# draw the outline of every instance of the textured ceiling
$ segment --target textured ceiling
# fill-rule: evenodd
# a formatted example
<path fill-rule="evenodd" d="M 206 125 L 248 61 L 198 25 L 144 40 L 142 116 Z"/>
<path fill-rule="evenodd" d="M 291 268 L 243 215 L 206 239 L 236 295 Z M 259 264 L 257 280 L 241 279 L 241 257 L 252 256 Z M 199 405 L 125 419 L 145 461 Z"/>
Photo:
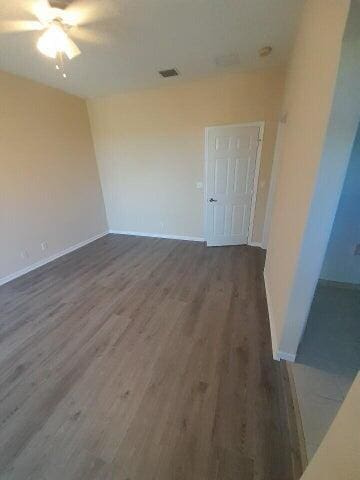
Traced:
<path fill-rule="evenodd" d="M 144 88 L 164 85 L 231 70 L 248 70 L 285 65 L 289 55 L 304 0 L 74 0 L 73 11 L 78 10 L 89 21 L 85 35 L 74 39 L 82 50 L 82 54 L 66 64 L 67 78 L 63 79 L 55 69 L 53 61 L 41 55 L 36 48 L 36 42 L 41 32 L 0 33 L 0 69 L 21 75 L 84 97 L 100 96 L 135 88 Z M 0 11 L 0 23 L 16 20 L 34 20 L 31 10 L 38 0 L 11 0 L 2 3 Z M 175 66 L 182 75 L 167 80 L 160 77 L 157 71 Z M 273 52 L 270 57 L 260 58 L 256 51 L 265 45 L 273 45 Z M 74 32 L 79 37 L 82 31 Z M 88 42 L 91 37 L 97 42 Z"/>

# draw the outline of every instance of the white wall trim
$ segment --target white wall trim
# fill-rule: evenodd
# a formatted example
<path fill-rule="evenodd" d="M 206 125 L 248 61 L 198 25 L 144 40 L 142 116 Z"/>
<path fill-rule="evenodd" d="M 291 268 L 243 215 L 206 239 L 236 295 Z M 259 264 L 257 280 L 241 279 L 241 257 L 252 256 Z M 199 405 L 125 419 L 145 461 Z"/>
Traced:
<path fill-rule="evenodd" d="M 283 144 L 283 139 L 285 127 L 286 119 L 286 115 L 284 115 L 278 124 L 277 133 L 274 151 L 272 168 L 267 200 L 265 217 L 263 227 L 263 237 L 262 242 L 265 249 L 267 248 L 269 239 L 271 222 L 274 204 L 275 195 L 280 164 L 281 153 L 281 149 Z"/>
<path fill-rule="evenodd" d="M 281 351 L 279 349 L 277 353 L 280 360 L 286 360 L 286 361 L 294 363 L 296 358 L 296 355 Z"/>
<path fill-rule="evenodd" d="M 266 297 L 268 310 L 269 323 L 270 325 L 271 339 L 273 355 L 274 360 L 280 360 L 280 358 L 278 354 L 278 344 L 273 317 L 271 300 L 270 297 L 268 284 L 267 277 L 265 271 L 264 272 L 264 281 Z"/>
<path fill-rule="evenodd" d="M 262 243 L 258 242 L 248 242 L 249 247 L 250 246 L 257 247 L 264 249 L 265 249 L 264 245 Z"/>
<path fill-rule="evenodd" d="M 322 278 L 320 277 L 317 284 L 319 286 L 323 286 L 327 287 L 327 286 L 350 290 L 360 290 L 360 283 L 356 283 L 344 282 Z"/>
<path fill-rule="evenodd" d="M 252 242 L 254 223 L 255 211 L 257 195 L 261 161 L 261 157 L 265 125 L 265 121 L 259 121 L 257 122 L 234 124 L 227 124 L 205 127 L 205 144 L 204 167 L 204 196 L 203 200 L 204 206 L 203 224 L 204 234 L 204 242 L 206 237 L 207 215 L 207 176 L 208 154 L 208 132 L 212 129 L 228 127 L 259 127 L 259 138 L 260 140 L 258 144 L 255 167 L 255 171 L 253 187 L 253 192 L 251 202 L 250 216 L 249 229 L 247 243 L 248 245 L 257 246 L 263 248 L 262 243 Z"/>
<path fill-rule="evenodd" d="M 265 122 L 263 121 L 258 121 L 256 122 L 243 123 L 231 124 L 227 124 L 213 125 L 206 127 L 207 130 L 220 128 L 225 127 L 249 127 L 258 126 L 258 127 L 265 124 Z"/>
<path fill-rule="evenodd" d="M 271 300 L 269 286 L 265 270 L 263 274 L 264 278 L 265 290 L 268 309 L 269 322 L 270 326 L 271 337 L 273 356 L 274 360 L 281 361 L 279 360 L 284 360 L 288 361 L 293 362 L 295 361 L 296 355 L 292 354 L 279 350 L 278 345 L 278 341 L 275 326 L 273 313 Z"/>
<path fill-rule="evenodd" d="M 13 273 L 7 276 L 0 278 L 0 286 L 5 284 L 36 269 L 49 263 L 53 261 L 86 245 L 93 242 L 98 239 L 108 234 L 108 231 L 105 231 L 88 239 L 49 256 L 35 263 Z"/>
<path fill-rule="evenodd" d="M 259 139 L 256 158 L 255 173 L 253 187 L 253 192 L 251 201 L 250 220 L 248 238 L 248 244 L 252 243 L 253 235 L 254 223 L 256 203 L 257 200 L 258 184 L 260 172 L 261 159 L 262 149 L 264 134 L 265 122 L 261 121 L 254 124 L 254 126 L 259 126 Z"/>
<path fill-rule="evenodd" d="M 169 239 L 182 240 L 189 241 L 204 242 L 204 238 L 200 237 L 187 236 L 171 235 L 164 234 L 160 233 L 153 233 L 141 232 L 131 231 L 115 230 L 111 229 L 108 233 L 124 235 L 140 236 L 145 237 L 160 238 Z"/>

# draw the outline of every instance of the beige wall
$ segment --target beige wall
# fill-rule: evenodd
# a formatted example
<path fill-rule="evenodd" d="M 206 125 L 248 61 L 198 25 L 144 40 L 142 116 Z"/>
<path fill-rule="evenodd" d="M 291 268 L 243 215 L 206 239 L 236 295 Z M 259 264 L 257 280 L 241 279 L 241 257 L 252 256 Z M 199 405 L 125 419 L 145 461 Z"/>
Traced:
<path fill-rule="evenodd" d="M 340 409 L 324 439 L 312 460 L 300 480 L 355 480 L 360 478 L 360 374 L 358 374 Z"/>
<path fill-rule="evenodd" d="M 106 230 L 106 219 L 85 101 L 79 98 L 16 76 L 0 72 L 0 143 L 1 147 L 0 166 L 0 281 L 12 274 Z M 41 251 L 40 243 L 46 241 L 48 245 L 48 250 Z M 24 259 L 20 257 L 23 250 L 28 250 L 29 257 Z"/>
<path fill-rule="evenodd" d="M 310 206 L 316 182 L 332 105 L 343 36 L 350 0 L 307 0 L 303 12 L 286 82 L 283 113 L 287 114 L 287 120 L 284 128 L 280 162 L 265 270 L 269 307 L 271 314 L 273 340 L 281 352 L 291 355 L 295 355 L 303 324 L 298 323 L 296 307 L 290 304 L 291 294 L 303 291 L 305 284 L 295 287 L 294 281 L 308 219 Z M 312 238 L 316 238 L 323 227 L 320 215 Z M 315 245 L 313 249 L 313 260 L 321 255 L 321 249 Z M 311 264 L 304 262 L 300 267 L 306 270 Z M 300 310 L 309 299 L 300 301 Z M 285 332 L 288 337 L 284 342 Z"/>
<path fill-rule="evenodd" d="M 283 71 L 269 70 L 246 74 L 229 74 L 164 88 L 127 93 L 89 101 L 88 105 L 100 174 L 105 200 L 107 215 L 110 228 L 115 230 L 197 237 L 203 237 L 203 191 L 196 189 L 196 181 L 203 181 L 204 157 L 204 130 L 206 126 L 247 122 L 265 121 L 265 133 L 256 210 L 253 241 L 261 242 L 267 195 L 279 111 L 283 89 Z"/>

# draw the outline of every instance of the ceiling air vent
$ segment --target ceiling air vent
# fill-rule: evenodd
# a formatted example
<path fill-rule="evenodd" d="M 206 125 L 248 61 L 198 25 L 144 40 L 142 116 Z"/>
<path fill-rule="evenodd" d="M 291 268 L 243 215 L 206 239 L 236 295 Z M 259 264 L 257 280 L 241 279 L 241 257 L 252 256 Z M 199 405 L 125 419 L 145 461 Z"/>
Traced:
<path fill-rule="evenodd" d="M 171 68 L 173 69 L 162 70 L 158 72 L 161 76 L 165 78 L 177 76 L 179 75 L 179 73 L 175 68 Z"/>

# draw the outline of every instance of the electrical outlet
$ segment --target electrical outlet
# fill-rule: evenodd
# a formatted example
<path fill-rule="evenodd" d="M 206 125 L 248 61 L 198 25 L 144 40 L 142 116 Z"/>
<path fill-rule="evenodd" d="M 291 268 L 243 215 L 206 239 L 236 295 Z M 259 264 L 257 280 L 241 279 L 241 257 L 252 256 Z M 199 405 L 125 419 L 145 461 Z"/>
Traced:
<path fill-rule="evenodd" d="M 357 244 L 355 247 L 354 251 L 354 255 L 360 255 L 360 244 Z"/>
<path fill-rule="evenodd" d="M 41 250 L 44 251 L 48 248 L 48 245 L 46 241 L 45 241 L 41 243 Z"/>
<path fill-rule="evenodd" d="M 196 188 L 198 189 L 202 189 L 203 187 L 203 183 L 202 181 L 198 181 L 197 183 L 196 181 Z"/>
<path fill-rule="evenodd" d="M 20 255 L 23 260 L 24 258 L 24 260 L 29 258 L 29 254 L 27 250 L 22 250 L 24 251 L 21 251 Z"/>

